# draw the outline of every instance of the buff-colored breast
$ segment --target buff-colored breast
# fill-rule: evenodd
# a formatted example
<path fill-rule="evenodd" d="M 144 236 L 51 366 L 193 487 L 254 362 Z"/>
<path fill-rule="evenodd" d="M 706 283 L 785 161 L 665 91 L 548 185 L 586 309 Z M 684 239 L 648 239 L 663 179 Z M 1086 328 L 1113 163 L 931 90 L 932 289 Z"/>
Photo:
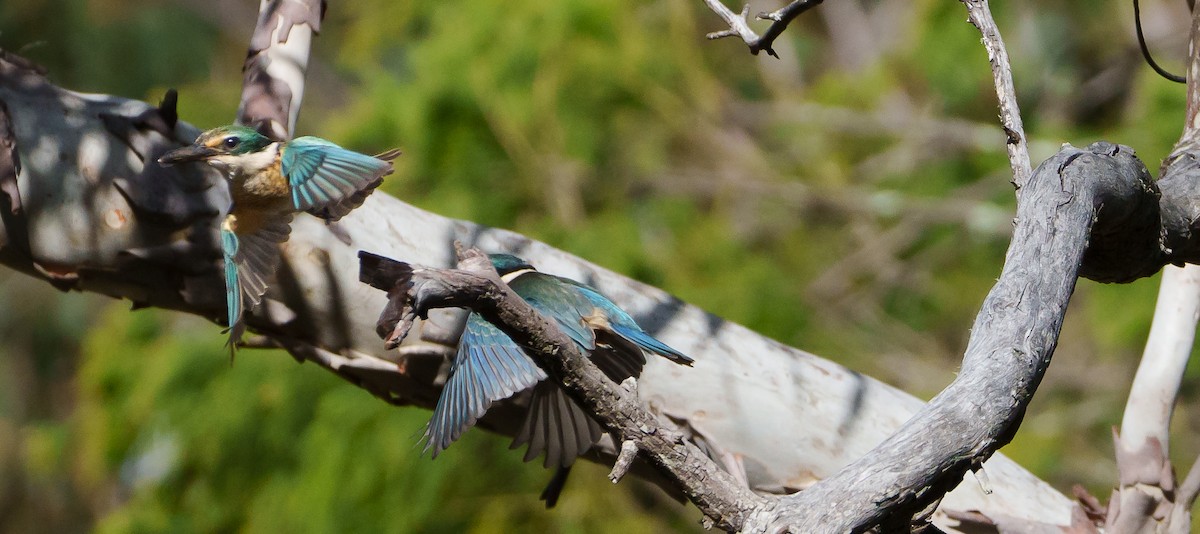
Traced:
<path fill-rule="evenodd" d="M 265 226 L 270 222 L 281 216 L 281 211 L 277 210 L 263 210 L 247 209 L 236 205 L 234 209 L 230 214 L 225 223 L 233 232 L 239 235 L 247 235 L 256 232 Z"/>

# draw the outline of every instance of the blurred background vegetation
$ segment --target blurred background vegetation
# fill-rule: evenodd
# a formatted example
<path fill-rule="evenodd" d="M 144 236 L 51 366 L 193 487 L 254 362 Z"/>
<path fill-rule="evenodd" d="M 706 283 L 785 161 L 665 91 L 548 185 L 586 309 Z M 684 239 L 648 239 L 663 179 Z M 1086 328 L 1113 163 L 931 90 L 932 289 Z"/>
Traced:
<path fill-rule="evenodd" d="M 738 40 L 705 41 L 722 24 L 699 0 L 470 0 L 459 2 L 332 1 L 314 52 L 298 134 L 318 134 L 367 153 L 398 145 L 406 151 L 384 189 L 411 203 L 446 215 L 511 228 L 677 294 L 712 312 L 928 398 L 953 377 L 975 312 L 1002 265 L 1014 203 L 986 56 L 959 3 L 948 0 L 829 1 L 794 24 L 775 45 L 782 59 L 750 56 Z M 0 272 L 0 531 L 202 532 L 549 531 L 576 532 L 698 530 L 697 514 L 636 483 L 607 484 L 599 466 L 579 469 L 558 509 L 546 512 L 535 497 L 550 474 L 507 450 L 507 440 L 475 431 L 435 463 L 419 455 L 415 442 L 428 412 L 386 405 L 314 366 L 298 366 L 282 353 L 247 352 L 230 368 L 218 327 L 198 319 L 78 294 L 62 294 L 18 274 Z M 258 6 L 247 1 L 24 0 L 0 3 L 0 45 L 44 65 L 53 81 L 70 88 L 157 101 L 169 86 L 180 89 L 180 117 L 205 129 L 232 120 L 239 99 L 241 66 Z M 1018 0 L 993 5 L 1010 51 L 1035 164 L 1065 142 L 1081 145 L 1101 139 L 1132 145 L 1153 172 L 1181 131 L 1184 89 L 1157 77 L 1140 62 L 1128 2 Z M 1008 454 L 1066 493 L 1076 483 L 1105 498 L 1115 480 L 1111 441 L 1151 317 L 1158 279 L 1117 286 L 1080 282 L 1053 364 Z M 1143 6 L 1147 33 L 1161 62 L 1181 70 L 1188 26 L 1184 2 L 1149 1 Z M 1177 414 L 1172 456 L 1185 469 L 1200 450 L 1196 374 L 1190 373 Z M 755 2 L 752 13 L 780 4 Z"/>

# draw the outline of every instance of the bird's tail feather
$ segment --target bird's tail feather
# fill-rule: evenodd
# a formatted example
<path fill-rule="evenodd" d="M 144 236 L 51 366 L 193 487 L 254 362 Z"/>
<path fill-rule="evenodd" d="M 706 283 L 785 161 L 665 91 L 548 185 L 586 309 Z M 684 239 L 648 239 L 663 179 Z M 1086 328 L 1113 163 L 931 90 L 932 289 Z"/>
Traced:
<path fill-rule="evenodd" d="M 534 389 L 525 419 L 510 448 L 517 448 L 525 444 L 530 445 L 523 459 L 528 462 L 545 452 L 544 467 L 566 467 L 572 465 L 575 458 L 589 450 L 603 435 L 603 428 L 558 385 L 549 381 L 542 381 Z"/>
<path fill-rule="evenodd" d="M 557 467 L 555 473 L 542 492 L 539 497 L 545 504 L 546 509 L 554 508 L 565 486 L 571 470 L 570 466 L 565 467 Z"/>
<path fill-rule="evenodd" d="M 644 350 L 657 354 L 679 364 L 690 366 L 694 363 L 693 359 L 674 349 L 645 332 L 639 329 L 618 326 L 614 326 L 614 331 L 618 334 L 634 343 Z"/>

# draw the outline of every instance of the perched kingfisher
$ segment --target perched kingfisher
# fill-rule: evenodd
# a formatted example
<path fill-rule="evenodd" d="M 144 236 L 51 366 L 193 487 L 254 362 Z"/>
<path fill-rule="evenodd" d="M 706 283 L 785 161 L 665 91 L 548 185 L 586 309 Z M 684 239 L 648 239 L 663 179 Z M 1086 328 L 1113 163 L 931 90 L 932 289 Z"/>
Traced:
<path fill-rule="evenodd" d="M 444 388 L 424 433 L 425 447 L 435 457 L 485 414 L 492 403 L 532 388 L 533 392 L 524 421 L 513 442 L 513 449 L 528 443 L 525 461 L 530 460 L 545 452 L 544 467 L 559 467 L 559 472 L 542 497 L 551 507 L 565 479 L 567 468 L 602 438 L 603 428 L 555 382 L 545 380 L 548 376 L 521 348 L 499 329 L 475 313 L 470 313 Z M 553 320 L 610 379 L 618 383 L 631 376 L 639 376 L 646 362 L 646 353 L 657 354 L 677 363 L 691 366 L 693 360 L 643 331 L 629 315 L 596 290 L 573 280 L 539 272 L 525 260 L 509 254 L 492 254 L 489 258 L 505 283 L 542 315 Z"/>
<path fill-rule="evenodd" d="M 345 149 L 323 139 L 307 136 L 277 143 L 249 126 L 232 125 L 215 128 L 202 133 L 193 144 L 167 153 L 157 160 L 163 165 L 201 160 L 222 172 L 229 186 L 232 204 L 221 226 L 221 242 L 223 251 L 231 358 L 245 329 L 242 319 L 245 302 L 252 308 L 259 305 L 279 262 L 278 244 L 288 240 L 293 213 L 305 211 L 328 221 L 337 220 L 361 204 L 393 169 L 391 162 L 401 153 L 394 149 L 374 157 Z"/>

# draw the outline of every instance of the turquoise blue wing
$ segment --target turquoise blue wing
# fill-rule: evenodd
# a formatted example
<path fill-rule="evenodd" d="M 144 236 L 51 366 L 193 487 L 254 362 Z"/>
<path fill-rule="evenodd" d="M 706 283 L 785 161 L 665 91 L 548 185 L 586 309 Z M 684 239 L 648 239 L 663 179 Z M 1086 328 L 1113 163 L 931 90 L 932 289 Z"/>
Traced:
<path fill-rule="evenodd" d="M 398 156 L 399 151 L 391 151 L 376 157 L 363 154 L 342 148 L 335 144 L 319 138 L 307 136 L 294 139 L 284 145 L 281 157 L 281 171 L 288 180 L 291 190 L 293 207 L 298 211 L 306 211 L 328 219 L 337 219 L 359 205 L 382 182 L 382 178 L 392 172 L 391 160 Z"/>
<path fill-rule="evenodd" d="M 221 229 L 227 302 L 229 345 L 232 354 L 245 331 L 243 317 L 246 309 L 258 306 L 267 290 L 269 280 L 277 269 L 280 259 L 277 244 L 287 240 L 290 230 L 291 214 L 282 214 L 264 224 L 253 232 L 245 234 L 236 232 L 236 215 L 228 215 Z"/>
<path fill-rule="evenodd" d="M 504 333 L 477 314 L 472 313 L 469 317 L 450 371 L 449 377 L 428 424 L 424 436 L 426 450 L 431 450 L 434 457 L 456 440 L 484 414 L 493 402 L 504 399 L 530 388 L 546 378 L 546 374 Z"/>

